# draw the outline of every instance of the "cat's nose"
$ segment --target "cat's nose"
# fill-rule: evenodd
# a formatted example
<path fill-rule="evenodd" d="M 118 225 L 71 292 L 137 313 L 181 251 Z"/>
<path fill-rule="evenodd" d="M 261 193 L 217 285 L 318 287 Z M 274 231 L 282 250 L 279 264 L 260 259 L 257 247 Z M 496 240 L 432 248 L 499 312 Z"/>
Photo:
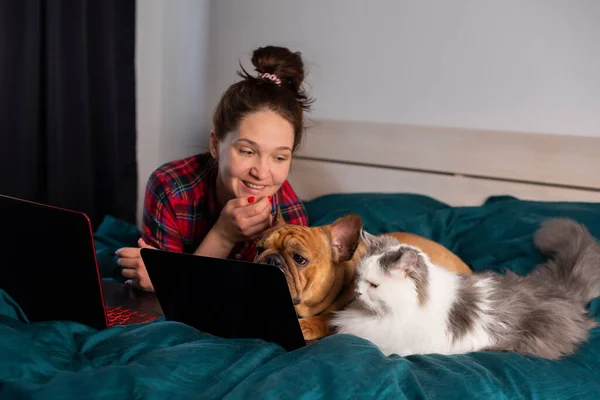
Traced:
<path fill-rule="evenodd" d="M 355 293 L 357 297 L 361 296 L 362 294 L 359 290 L 355 290 Z"/>

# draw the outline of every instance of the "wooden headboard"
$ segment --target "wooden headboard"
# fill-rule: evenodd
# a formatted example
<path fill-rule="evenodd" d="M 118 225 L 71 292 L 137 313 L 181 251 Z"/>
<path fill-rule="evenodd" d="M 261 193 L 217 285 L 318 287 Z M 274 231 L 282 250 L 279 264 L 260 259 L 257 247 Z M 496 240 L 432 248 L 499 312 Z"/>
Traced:
<path fill-rule="evenodd" d="M 310 122 L 303 142 L 293 162 L 289 180 L 300 198 L 306 201 L 325 194 L 368 192 L 399 193 L 415 193 L 427 195 L 454 206 L 480 205 L 490 195 L 510 195 L 527 200 L 600 202 L 600 138 L 543 134 L 360 122 L 325 120 Z"/>

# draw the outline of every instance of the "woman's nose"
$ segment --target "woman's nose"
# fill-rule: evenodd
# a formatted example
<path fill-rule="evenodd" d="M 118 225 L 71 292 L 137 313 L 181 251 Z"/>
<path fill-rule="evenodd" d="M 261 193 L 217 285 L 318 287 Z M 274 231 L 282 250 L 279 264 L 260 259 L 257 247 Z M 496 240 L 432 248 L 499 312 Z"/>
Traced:
<path fill-rule="evenodd" d="M 263 180 L 267 178 L 268 172 L 268 167 L 265 163 L 261 161 L 257 161 L 257 162 L 250 171 L 250 172 L 255 178 L 259 180 Z"/>

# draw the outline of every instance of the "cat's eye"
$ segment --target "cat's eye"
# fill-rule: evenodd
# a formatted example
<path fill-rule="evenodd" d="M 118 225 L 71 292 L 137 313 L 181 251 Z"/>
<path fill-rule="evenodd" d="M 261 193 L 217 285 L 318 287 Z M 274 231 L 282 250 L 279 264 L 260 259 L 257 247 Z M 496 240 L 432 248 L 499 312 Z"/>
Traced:
<path fill-rule="evenodd" d="M 378 288 L 376 287 L 380 286 L 369 281 L 368 284 L 369 282 L 370 287 L 374 288 Z"/>
<path fill-rule="evenodd" d="M 299 265 L 302 266 L 306 265 L 308 262 L 308 260 L 300 255 L 296 253 L 294 253 L 292 257 L 293 257 L 294 262 Z"/>

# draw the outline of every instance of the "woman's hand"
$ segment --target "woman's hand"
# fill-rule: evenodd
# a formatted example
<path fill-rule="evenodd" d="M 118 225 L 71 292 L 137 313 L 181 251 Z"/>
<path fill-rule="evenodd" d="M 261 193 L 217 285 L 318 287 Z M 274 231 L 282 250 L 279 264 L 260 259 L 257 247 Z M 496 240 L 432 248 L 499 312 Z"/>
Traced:
<path fill-rule="evenodd" d="M 129 279 L 125 283 L 147 291 L 155 291 L 150 280 L 145 266 L 140 254 L 141 248 L 157 249 L 146 244 L 141 237 L 138 241 L 138 248 L 124 248 L 117 250 L 116 254 L 118 258 L 117 264 L 122 267 L 122 275 Z"/>
<path fill-rule="evenodd" d="M 269 228 L 271 223 L 271 206 L 270 197 L 263 197 L 255 203 L 253 197 L 247 198 L 239 198 L 233 199 L 226 203 L 214 228 L 221 238 L 224 241 L 232 247 L 238 243 L 253 239 L 260 235 L 265 230 Z"/>

